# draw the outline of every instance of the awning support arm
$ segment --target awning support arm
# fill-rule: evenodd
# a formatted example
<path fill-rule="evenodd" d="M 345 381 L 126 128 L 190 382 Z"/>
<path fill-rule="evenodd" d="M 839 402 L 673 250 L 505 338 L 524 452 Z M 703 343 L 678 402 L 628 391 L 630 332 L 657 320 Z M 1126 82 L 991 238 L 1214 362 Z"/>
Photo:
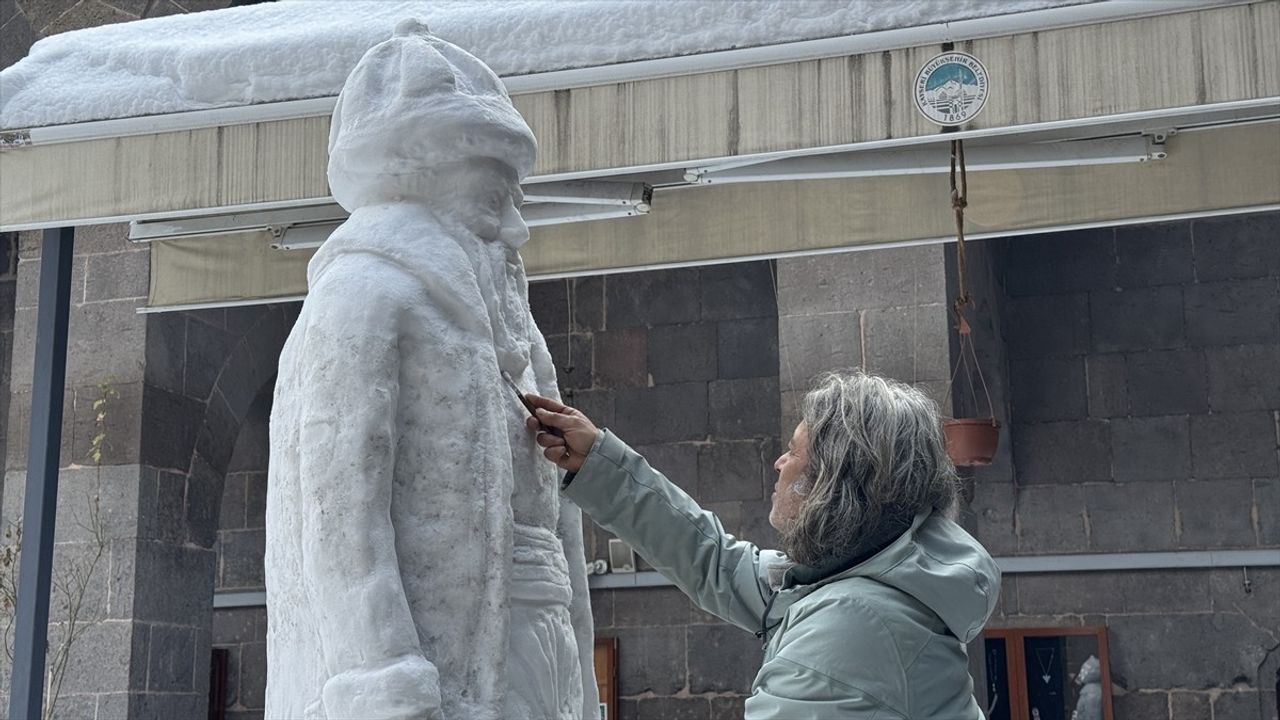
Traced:
<path fill-rule="evenodd" d="M 9 716 L 15 720 L 41 720 L 46 660 L 50 592 L 65 380 L 74 231 L 70 226 L 45 230 L 42 242 L 30 428 L 16 612 L 16 628 Z"/>

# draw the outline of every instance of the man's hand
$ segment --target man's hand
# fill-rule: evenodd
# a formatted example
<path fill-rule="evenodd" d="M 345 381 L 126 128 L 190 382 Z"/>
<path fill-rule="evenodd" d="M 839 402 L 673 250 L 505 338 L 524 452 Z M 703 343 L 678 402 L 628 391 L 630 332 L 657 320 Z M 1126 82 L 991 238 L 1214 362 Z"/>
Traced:
<path fill-rule="evenodd" d="M 531 431 L 537 431 L 536 442 L 544 448 L 544 455 L 559 467 L 572 472 L 580 470 L 600 431 L 582 412 L 549 398 L 530 393 L 524 397 L 535 407 L 536 418 L 527 418 L 526 425 Z M 557 434 L 551 433 L 548 429 L 554 430 Z"/>

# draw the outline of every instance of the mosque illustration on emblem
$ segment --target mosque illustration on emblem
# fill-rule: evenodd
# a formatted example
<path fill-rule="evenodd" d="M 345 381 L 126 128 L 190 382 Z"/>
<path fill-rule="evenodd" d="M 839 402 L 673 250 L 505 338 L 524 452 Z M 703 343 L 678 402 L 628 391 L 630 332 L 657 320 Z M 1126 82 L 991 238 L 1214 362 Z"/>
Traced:
<path fill-rule="evenodd" d="M 918 108 L 929 120 L 942 125 L 958 125 L 975 117 L 982 109 L 987 98 L 989 88 L 986 70 L 979 60 L 968 54 L 956 52 L 949 52 L 935 57 L 923 66 L 916 80 L 914 98 Z"/>

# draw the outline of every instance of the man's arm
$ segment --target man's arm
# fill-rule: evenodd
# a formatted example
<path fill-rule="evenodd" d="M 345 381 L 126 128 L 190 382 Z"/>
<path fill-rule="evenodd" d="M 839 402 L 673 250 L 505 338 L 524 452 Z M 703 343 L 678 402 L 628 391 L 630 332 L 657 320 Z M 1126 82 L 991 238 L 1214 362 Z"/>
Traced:
<path fill-rule="evenodd" d="M 386 274 L 401 271 L 381 261 L 371 261 L 377 266 L 365 274 L 344 273 L 328 288 L 323 283 L 335 276 L 324 277 L 312 293 L 311 321 L 304 342 L 299 454 L 302 495 L 303 577 L 312 606 L 317 609 L 327 680 L 322 693 L 329 718 L 437 718 L 441 698 L 436 667 L 423 657 L 400 575 L 390 511 L 396 456 L 400 363 L 397 341 L 401 311 L 408 303 L 396 293 L 406 285 L 385 282 Z"/>

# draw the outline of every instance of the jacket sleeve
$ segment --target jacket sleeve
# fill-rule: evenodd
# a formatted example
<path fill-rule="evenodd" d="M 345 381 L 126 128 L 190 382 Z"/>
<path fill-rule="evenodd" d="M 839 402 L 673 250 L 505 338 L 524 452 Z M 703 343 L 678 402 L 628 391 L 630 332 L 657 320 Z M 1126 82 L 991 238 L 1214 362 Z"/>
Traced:
<path fill-rule="evenodd" d="M 326 679 L 322 692 L 327 718 L 437 718 L 441 698 L 436 667 L 424 658 L 401 578 L 390 511 L 397 445 L 400 362 L 397 338 L 401 307 L 394 281 L 380 288 L 364 280 L 343 285 L 341 295 L 332 288 L 312 294 L 317 303 L 309 315 L 317 320 L 305 328 L 299 451 L 302 498 L 302 576 L 313 608 L 317 608 Z"/>
<path fill-rule="evenodd" d="M 780 655 L 772 658 L 763 665 L 757 677 L 753 694 L 745 702 L 745 716 L 755 720 L 790 720 L 796 718 L 840 718 L 850 720 L 904 720 L 905 716 L 888 708 L 877 698 L 860 688 L 840 682 L 805 664 Z"/>
<path fill-rule="evenodd" d="M 702 608 L 746 630 L 756 632 L 770 592 L 762 574 L 761 551 L 751 543 L 738 540 L 725 532 L 719 520 L 653 468 L 640 456 L 609 431 L 602 430 L 582 467 L 564 490 L 593 520 L 628 544 Z"/>

